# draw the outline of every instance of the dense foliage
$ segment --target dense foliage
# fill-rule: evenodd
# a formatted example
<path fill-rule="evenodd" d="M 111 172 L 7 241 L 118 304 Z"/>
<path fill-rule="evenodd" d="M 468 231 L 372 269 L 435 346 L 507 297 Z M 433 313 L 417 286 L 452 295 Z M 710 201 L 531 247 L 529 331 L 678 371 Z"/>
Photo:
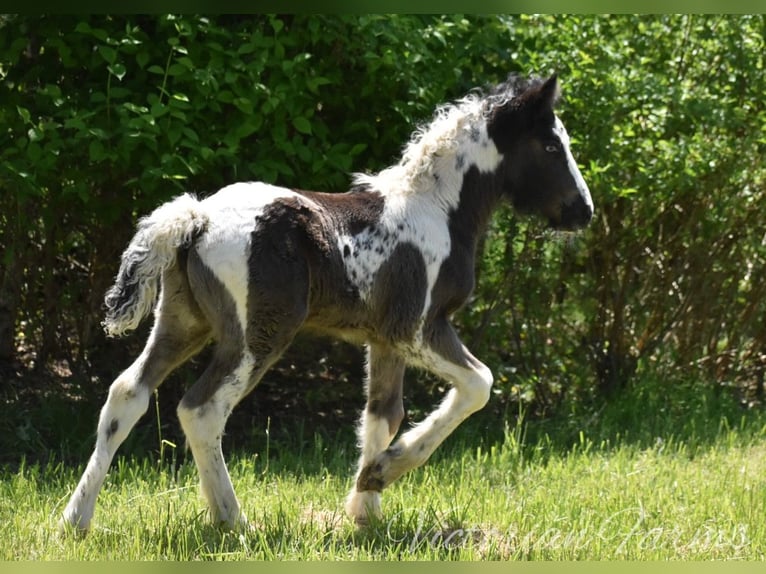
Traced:
<path fill-rule="evenodd" d="M 750 401 L 761 398 L 766 357 L 766 232 L 760 212 L 766 198 L 766 77 L 763 15 L 561 16 L 181 16 L 3 16 L 0 24 L 0 359 L 7 364 L 34 356 L 38 368 L 63 360 L 79 376 L 128 362 L 126 346 L 107 343 L 100 331 L 101 301 L 137 217 L 183 189 L 204 194 L 232 181 L 258 179 L 294 187 L 344 191 L 351 171 L 373 171 L 392 163 L 417 123 L 428 119 L 435 105 L 500 80 L 510 71 L 542 75 L 557 71 L 565 88 L 561 112 L 596 203 L 597 216 L 590 229 L 576 238 L 554 238 L 537 223 L 516 219 L 508 209 L 495 218 L 489 233 L 475 301 L 459 317 L 467 343 L 497 372 L 498 391 L 505 400 L 530 402 L 543 411 L 569 401 L 613 394 L 644 372 L 672 381 L 691 376 L 739 388 Z"/>

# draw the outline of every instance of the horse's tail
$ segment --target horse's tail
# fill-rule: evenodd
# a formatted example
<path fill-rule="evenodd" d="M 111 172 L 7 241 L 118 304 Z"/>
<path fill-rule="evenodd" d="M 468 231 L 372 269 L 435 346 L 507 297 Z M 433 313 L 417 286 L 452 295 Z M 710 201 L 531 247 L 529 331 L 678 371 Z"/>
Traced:
<path fill-rule="evenodd" d="M 107 292 L 105 297 L 106 315 L 103 325 L 108 337 L 120 336 L 136 328 L 153 307 L 157 299 L 159 282 L 162 272 L 170 268 L 176 261 L 179 248 L 190 245 L 207 227 L 208 217 L 197 199 L 190 195 L 184 194 L 163 205 L 139 221 L 136 232 L 129 245 L 122 255 L 120 267 L 114 284 Z"/>

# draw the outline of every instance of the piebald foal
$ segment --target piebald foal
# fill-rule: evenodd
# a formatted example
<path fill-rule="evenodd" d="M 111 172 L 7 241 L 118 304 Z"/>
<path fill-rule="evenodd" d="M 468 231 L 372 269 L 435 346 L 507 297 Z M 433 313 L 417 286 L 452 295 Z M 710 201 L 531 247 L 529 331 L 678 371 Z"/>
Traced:
<path fill-rule="evenodd" d="M 357 175 L 349 193 L 335 194 L 293 190 L 262 183 L 235 183 L 200 201 L 186 194 L 164 204 L 142 220 L 123 256 L 115 284 L 106 294 L 106 332 L 113 337 L 134 329 L 153 308 L 156 322 L 142 353 L 112 384 L 99 418 L 95 450 L 63 514 L 62 524 L 84 532 L 90 525 L 96 499 L 116 450 L 148 407 L 151 394 L 172 370 L 213 341 L 213 359 L 179 404 L 178 415 L 197 466 L 202 490 L 214 522 L 232 526 L 247 524 L 231 483 L 220 444 L 225 424 L 236 404 L 249 393 L 303 328 L 367 345 L 367 401 L 358 429 L 361 452 L 354 485 L 345 503 L 348 514 L 360 524 L 381 513 L 381 491 L 408 470 L 423 464 L 455 427 L 487 403 L 493 379 L 490 369 L 471 354 L 461 342 L 449 320 L 472 292 L 477 243 L 495 209 L 505 198 L 521 213 L 541 214 L 554 228 L 572 230 L 586 226 L 594 210 L 588 189 L 571 154 L 567 132 L 553 110 L 560 90 L 555 76 L 545 80 L 513 77 L 484 95 L 474 94 L 438 109 L 433 122 L 416 132 L 397 164 L 374 175 Z M 424 368 L 447 380 L 452 387 L 436 410 L 393 442 L 403 418 L 402 385 L 406 365 Z"/>

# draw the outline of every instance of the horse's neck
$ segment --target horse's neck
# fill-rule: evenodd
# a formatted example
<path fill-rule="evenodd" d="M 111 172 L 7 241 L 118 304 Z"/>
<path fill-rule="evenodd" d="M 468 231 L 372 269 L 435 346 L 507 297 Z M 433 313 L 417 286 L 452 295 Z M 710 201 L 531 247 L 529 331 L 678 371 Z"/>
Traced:
<path fill-rule="evenodd" d="M 475 246 L 479 239 L 484 234 L 494 210 L 498 207 L 502 197 L 501 187 L 497 172 L 500 165 L 499 160 L 494 170 L 485 170 L 476 162 L 463 166 L 460 170 L 454 169 L 459 153 L 471 158 L 470 151 L 459 150 L 455 153 L 438 159 L 432 177 L 425 183 L 431 188 L 427 192 L 445 213 L 449 219 L 449 225 L 453 234 L 457 234 L 466 245 Z"/>
<path fill-rule="evenodd" d="M 496 183 L 495 173 L 480 173 L 475 168 L 466 173 L 461 191 L 461 200 L 459 206 L 451 215 L 451 229 L 458 230 L 465 243 L 475 249 L 478 242 L 486 231 L 492 215 L 500 203 L 501 197 L 500 187 Z"/>

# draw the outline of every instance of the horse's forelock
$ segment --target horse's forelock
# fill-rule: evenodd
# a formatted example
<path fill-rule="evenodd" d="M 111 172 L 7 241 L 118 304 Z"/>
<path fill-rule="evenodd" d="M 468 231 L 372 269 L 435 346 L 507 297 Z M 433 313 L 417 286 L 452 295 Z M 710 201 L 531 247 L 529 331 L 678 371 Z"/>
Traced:
<path fill-rule="evenodd" d="M 538 76 L 527 77 L 516 74 L 511 74 L 505 81 L 492 87 L 484 98 L 485 109 L 485 113 L 490 116 L 497 110 L 511 105 L 513 107 L 521 107 L 532 98 L 534 98 L 540 88 L 544 85 L 546 80 Z M 556 96 L 552 103 L 554 103 L 558 97 L 558 91 Z"/>

